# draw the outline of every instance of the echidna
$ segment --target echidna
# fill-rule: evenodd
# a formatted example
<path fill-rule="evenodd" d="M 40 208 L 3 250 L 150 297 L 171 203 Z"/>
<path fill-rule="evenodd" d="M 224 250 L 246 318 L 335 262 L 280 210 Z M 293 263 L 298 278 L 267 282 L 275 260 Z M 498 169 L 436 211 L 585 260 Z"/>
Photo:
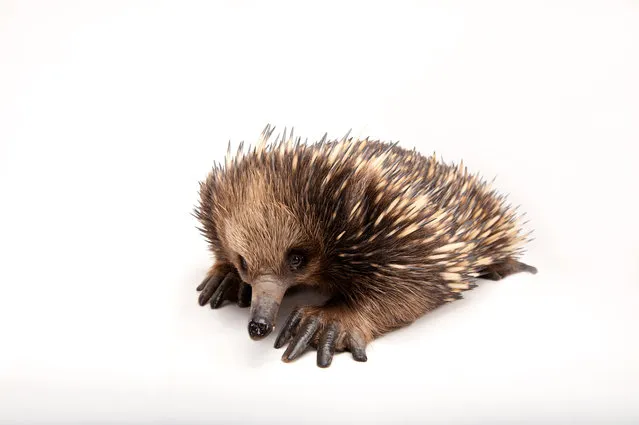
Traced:
<path fill-rule="evenodd" d="M 200 183 L 200 202 L 194 213 L 201 224 L 200 230 L 210 245 L 216 261 L 199 287 L 199 304 L 218 308 L 224 300 L 236 301 L 241 306 L 251 305 L 248 332 L 253 339 L 262 339 L 272 331 L 280 303 L 287 289 L 299 285 L 313 286 L 331 297 L 323 306 L 302 306 L 291 313 L 275 342 L 276 349 L 288 344 L 282 358 L 285 362 L 294 360 L 309 346 L 317 348 L 317 366 L 328 367 L 335 351 L 350 351 L 356 361 L 366 361 L 365 346 L 376 337 L 409 324 L 440 305 L 461 298 L 461 293 L 474 287 L 477 278 L 498 279 L 522 271 L 536 273 L 536 268 L 517 261 L 530 234 L 522 231 L 517 212 L 478 175 L 469 174 L 464 165 L 450 165 L 390 143 L 346 137 L 328 142 L 326 135 L 317 143 L 309 144 L 285 132 L 273 143 L 269 143 L 274 128 L 266 126 L 256 146 L 245 150 L 242 143 L 234 156 L 229 148 L 225 164 L 215 164 L 206 181 Z"/>

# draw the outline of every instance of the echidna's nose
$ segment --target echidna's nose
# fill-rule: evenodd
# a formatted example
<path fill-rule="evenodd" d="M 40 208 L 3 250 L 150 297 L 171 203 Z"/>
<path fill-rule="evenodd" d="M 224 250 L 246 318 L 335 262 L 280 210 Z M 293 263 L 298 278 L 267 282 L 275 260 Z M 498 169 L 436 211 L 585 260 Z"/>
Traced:
<path fill-rule="evenodd" d="M 252 283 L 252 292 L 250 316 L 249 320 L 248 329 L 249 336 L 254 340 L 262 339 L 271 333 L 274 327 L 281 302 L 287 287 L 281 280 L 274 276 L 265 275 L 255 279 Z"/>
<path fill-rule="evenodd" d="M 249 334 L 252 339 L 257 340 L 261 339 L 265 337 L 270 334 L 273 329 L 273 324 L 267 323 L 265 319 L 258 319 L 256 320 L 252 320 L 249 322 L 248 329 Z"/>

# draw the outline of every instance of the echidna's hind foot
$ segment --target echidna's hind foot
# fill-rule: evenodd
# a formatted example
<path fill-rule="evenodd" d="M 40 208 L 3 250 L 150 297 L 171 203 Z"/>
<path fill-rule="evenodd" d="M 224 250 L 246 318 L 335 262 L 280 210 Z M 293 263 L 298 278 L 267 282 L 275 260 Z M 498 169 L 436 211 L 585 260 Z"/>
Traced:
<path fill-rule="evenodd" d="M 528 272 L 533 274 L 537 274 L 537 268 L 512 259 L 508 259 L 502 262 L 493 264 L 480 271 L 479 278 L 498 281 L 510 275 L 522 272 Z"/>

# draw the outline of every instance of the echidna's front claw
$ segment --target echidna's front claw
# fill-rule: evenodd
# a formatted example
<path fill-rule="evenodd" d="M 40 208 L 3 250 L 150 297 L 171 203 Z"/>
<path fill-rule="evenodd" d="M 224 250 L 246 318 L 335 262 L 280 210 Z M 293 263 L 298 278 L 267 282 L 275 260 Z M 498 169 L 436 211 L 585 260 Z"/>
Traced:
<path fill-rule="evenodd" d="M 241 281 L 239 285 L 238 294 L 238 298 L 237 302 L 238 306 L 242 308 L 249 307 L 251 303 L 252 290 L 250 285 L 242 281 Z"/>
<path fill-rule="evenodd" d="M 251 300 L 251 286 L 243 282 L 235 270 L 227 266 L 215 267 L 213 272 L 207 276 L 196 289 L 201 292 L 197 302 L 202 306 L 210 302 L 211 308 L 216 309 L 220 307 L 225 300 L 236 301 L 239 307 L 249 307 Z"/>
<path fill-rule="evenodd" d="M 197 288 L 197 291 L 201 291 L 198 299 L 198 303 L 202 306 L 208 303 L 223 279 L 227 275 L 223 274 L 216 274 L 209 276 L 207 276 Z"/>
<path fill-rule="evenodd" d="M 221 282 L 215 290 L 211 298 L 210 302 L 211 308 L 216 309 L 220 307 L 225 299 L 224 296 L 233 286 L 238 287 L 240 281 L 238 276 L 234 273 L 228 273 Z"/>
<path fill-rule="evenodd" d="M 320 323 L 319 318 L 315 317 L 309 317 L 303 321 L 298 331 L 295 335 L 282 356 L 282 360 L 286 362 L 292 361 L 298 357 L 304 352 L 315 335 L 315 334 L 319 327 Z"/>
<path fill-rule="evenodd" d="M 324 368 L 330 366 L 335 352 L 347 350 L 351 352 L 354 360 L 362 362 L 368 361 L 365 351 L 366 342 L 355 329 L 346 329 L 339 319 L 339 314 L 332 312 L 327 314 L 327 309 L 322 312 L 322 308 L 314 307 L 297 308 L 291 313 L 279 334 L 274 344 L 275 348 L 280 348 L 289 343 L 282 357 L 283 362 L 290 362 L 300 357 L 309 346 L 317 347 L 317 366 Z"/>
<path fill-rule="evenodd" d="M 323 332 L 320 337 L 317 349 L 318 350 L 317 361 L 317 365 L 320 367 L 328 367 L 331 363 L 335 350 L 336 340 L 338 336 L 339 328 L 336 323 L 331 323 Z"/>
<path fill-rule="evenodd" d="M 302 313 L 300 309 L 295 309 L 288 317 L 275 342 L 274 346 L 277 350 L 282 347 L 290 340 L 293 333 L 300 321 L 302 317 Z"/>

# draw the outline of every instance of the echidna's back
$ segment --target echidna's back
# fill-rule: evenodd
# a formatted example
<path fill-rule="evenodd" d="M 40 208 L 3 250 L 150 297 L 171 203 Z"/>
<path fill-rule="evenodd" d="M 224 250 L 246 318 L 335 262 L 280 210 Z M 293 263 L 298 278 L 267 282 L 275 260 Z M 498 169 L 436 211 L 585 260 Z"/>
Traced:
<path fill-rule="evenodd" d="M 523 235 L 515 209 L 506 203 L 506 197 L 497 193 L 477 174 L 470 174 L 463 164 L 448 164 L 438 161 L 434 154 L 427 158 L 414 150 L 410 150 L 386 143 L 368 141 L 361 152 L 367 156 L 388 156 L 383 163 L 384 172 L 380 174 L 385 181 L 384 185 L 391 187 L 399 181 L 406 182 L 396 196 L 410 196 L 417 201 L 426 198 L 425 209 L 429 215 L 435 210 L 446 218 L 446 241 L 441 243 L 465 242 L 474 245 L 473 255 L 481 264 L 491 261 L 500 256 L 509 257 L 519 253 L 519 248 L 529 235 Z"/>

